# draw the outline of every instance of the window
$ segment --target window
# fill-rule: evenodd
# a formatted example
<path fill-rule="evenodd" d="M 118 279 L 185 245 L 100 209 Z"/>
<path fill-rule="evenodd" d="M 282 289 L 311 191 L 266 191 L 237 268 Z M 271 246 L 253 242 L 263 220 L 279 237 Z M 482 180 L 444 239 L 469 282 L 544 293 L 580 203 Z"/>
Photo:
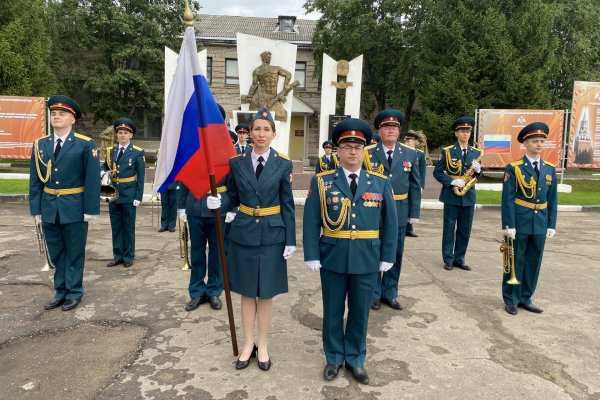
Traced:
<path fill-rule="evenodd" d="M 206 78 L 209 85 L 212 85 L 212 64 L 213 60 L 212 57 L 207 57 L 206 72 Z"/>
<path fill-rule="evenodd" d="M 225 59 L 225 85 L 239 85 L 238 59 Z"/>
<path fill-rule="evenodd" d="M 300 86 L 299 87 L 303 88 L 305 87 L 306 75 L 306 62 L 296 62 L 295 71 L 295 79 L 299 81 L 300 82 Z"/>

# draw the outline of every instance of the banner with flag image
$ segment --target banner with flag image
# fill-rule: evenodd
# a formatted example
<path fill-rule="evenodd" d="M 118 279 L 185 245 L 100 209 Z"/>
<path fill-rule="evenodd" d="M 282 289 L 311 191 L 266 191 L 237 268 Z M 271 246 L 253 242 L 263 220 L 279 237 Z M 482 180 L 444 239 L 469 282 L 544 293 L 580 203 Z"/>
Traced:
<path fill-rule="evenodd" d="M 201 70 L 198 59 L 194 28 L 187 26 L 179 54 L 175 73 L 168 97 L 167 106 L 153 188 L 153 193 L 166 191 L 168 185 L 174 181 L 181 181 L 198 200 L 210 190 L 209 175 L 214 175 L 217 182 L 223 179 L 229 172 L 229 159 L 236 154 L 223 118 L 212 95 L 206 79 Z"/>

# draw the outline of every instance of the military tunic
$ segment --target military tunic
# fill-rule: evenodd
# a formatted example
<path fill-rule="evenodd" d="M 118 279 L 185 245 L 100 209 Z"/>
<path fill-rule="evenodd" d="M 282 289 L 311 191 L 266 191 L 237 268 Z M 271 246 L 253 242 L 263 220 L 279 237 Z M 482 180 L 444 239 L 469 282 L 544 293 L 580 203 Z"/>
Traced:
<path fill-rule="evenodd" d="M 177 209 L 177 193 L 178 183 L 179 182 L 175 181 L 167 186 L 167 191 L 160 193 L 161 203 L 161 227 L 165 229 L 175 229 L 176 225 Z"/>
<path fill-rule="evenodd" d="M 83 292 L 82 282 L 85 257 L 85 248 L 88 230 L 88 222 L 84 222 L 84 215 L 98 215 L 100 211 L 100 167 L 97 148 L 92 138 L 71 131 L 67 136 L 57 157 L 54 157 L 54 136 L 50 135 L 39 139 L 34 143 L 30 166 L 30 179 L 29 202 L 31 215 L 40 215 L 50 257 L 55 266 L 54 277 L 55 298 L 58 300 L 81 299 Z"/>
<path fill-rule="evenodd" d="M 426 173 L 426 169 L 427 165 L 426 164 L 425 153 L 419 149 L 415 149 L 417 152 L 417 156 L 418 168 L 420 177 L 420 181 L 421 191 L 425 190 Z M 407 223 L 406 230 L 406 234 L 414 234 L 414 229 L 412 224 Z"/>
<path fill-rule="evenodd" d="M 228 262 L 231 290 L 246 297 L 271 298 L 288 290 L 286 261 L 283 257 L 284 246 L 296 246 L 294 204 L 291 183 L 292 163 L 287 157 L 271 149 L 259 179 L 256 178 L 250 151 L 234 157 L 230 160 L 230 172 L 227 183 L 227 192 L 222 195 L 222 211 L 227 212 L 239 205 L 241 207 L 231 225 L 229 236 Z"/>
<path fill-rule="evenodd" d="M 373 291 L 377 282 L 379 263 L 383 261 L 391 263 L 395 262 L 398 239 L 398 218 L 390 181 L 381 175 L 369 173 L 362 168 L 359 174 L 357 190 L 353 197 L 343 168 L 313 176 L 304 211 L 303 231 L 304 261 L 320 260 L 323 307 L 323 338 L 324 350 L 328 364 L 347 365 L 357 368 L 364 365 L 366 353 L 366 340 L 369 312 Z M 344 329 L 344 313 L 346 298 L 348 302 L 347 322 Z M 325 223 L 327 217 L 338 224 Z M 322 188 L 320 193 L 318 180 L 322 178 Z M 345 212 L 343 203 L 350 205 Z M 341 231 L 335 231 L 341 224 Z"/>
<path fill-rule="evenodd" d="M 332 153 L 327 161 L 327 155 L 321 156 L 317 161 L 315 173 L 317 174 L 322 172 L 335 170 L 340 167 L 339 161 L 336 154 Z"/>
<path fill-rule="evenodd" d="M 531 304 L 531 298 L 535 291 L 539 274 L 546 238 L 547 229 L 555 229 L 557 220 L 557 187 L 556 170 L 553 164 L 540 159 L 540 173 L 538 177 L 526 156 L 508 165 L 505 170 L 502 197 L 502 229 L 511 228 L 516 229 L 516 237 L 514 241 L 515 267 L 516 278 L 520 281 L 520 285 L 510 285 L 506 283 L 511 274 L 504 274 L 503 279 L 502 290 L 504 303 L 510 305 Z"/>
<path fill-rule="evenodd" d="M 244 146 L 244 151 L 242 152 L 241 144 L 238 142 L 234 145 L 235 150 L 237 154 L 241 154 L 252 148 L 251 144 L 247 143 Z"/>
<path fill-rule="evenodd" d="M 443 185 L 440 195 L 439 200 L 444 203 L 443 221 L 442 253 L 444 264 L 449 265 L 457 264 L 464 265 L 471 230 L 476 199 L 475 187 L 473 187 L 462 197 L 454 194 L 451 182 L 464 174 L 470 167 L 472 162 L 480 157 L 480 150 L 469 146 L 465 159 L 460 145 L 456 143 L 443 149 L 440 158 L 435 167 L 433 174 L 435 179 Z M 474 178 L 481 176 L 482 172 L 473 174 Z"/>
<path fill-rule="evenodd" d="M 113 261 L 118 262 L 131 263 L 135 256 L 135 224 L 137 208 L 133 206 L 134 199 L 142 202 L 145 176 L 145 169 L 144 150 L 130 143 L 117 163 L 119 144 L 106 148 L 106 160 L 102 167 L 102 171 L 111 171 L 112 182 L 119 194 L 116 201 L 109 203 L 109 211 L 112 231 Z"/>
<path fill-rule="evenodd" d="M 418 219 L 420 215 L 421 193 L 419 165 L 416 150 L 400 143 L 396 143 L 393 150 L 391 168 L 388 162 L 383 144 L 378 144 L 368 149 L 365 161 L 369 170 L 374 171 L 380 171 L 389 178 L 393 190 L 398 219 L 398 241 L 394 266 L 389 270 L 379 275 L 373 296 L 373 300 L 388 299 L 396 299 L 398 292 L 399 277 L 401 272 L 406 229 L 409 218 Z"/>

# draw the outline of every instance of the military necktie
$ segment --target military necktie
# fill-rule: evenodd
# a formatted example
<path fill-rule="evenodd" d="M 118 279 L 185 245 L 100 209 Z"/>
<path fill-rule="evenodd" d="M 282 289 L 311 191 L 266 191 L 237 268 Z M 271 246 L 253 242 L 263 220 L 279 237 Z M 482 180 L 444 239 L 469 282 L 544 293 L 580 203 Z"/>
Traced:
<path fill-rule="evenodd" d="M 353 174 L 349 174 L 349 176 L 351 179 L 350 188 L 353 195 L 354 196 L 356 192 L 357 188 L 357 184 L 356 180 L 358 176 L 356 174 L 352 173 Z"/>
<path fill-rule="evenodd" d="M 120 150 L 117 157 L 116 162 L 120 162 L 119 161 L 121 158 L 123 154 L 124 150 L 124 148 L 122 147 L 120 147 Z"/>
<path fill-rule="evenodd" d="M 62 147 L 61 148 L 62 139 L 59 138 L 58 137 L 56 146 L 54 150 L 54 157 L 55 159 L 58 155 Z"/>
<path fill-rule="evenodd" d="M 241 148 L 241 153 L 244 153 L 245 149 L 245 146 L 242 145 Z"/>
<path fill-rule="evenodd" d="M 261 174 L 264 167 L 263 164 L 264 158 L 261 156 L 259 156 L 258 160 L 258 164 L 255 172 L 257 180 L 258 180 Z"/>
<path fill-rule="evenodd" d="M 392 165 L 392 160 L 393 160 L 392 158 L 393 150 L 388 150 L 387 152 L 388 156 L 387 159 L 390 169 Z"/>
<path fill-rule="evenodd" d="M 536 172 L 537 178 L 539 178 L 540 171 L 539 170 L 538 165 L 538 161 L 534 161 L 533 163 L 535 174 Z"/>

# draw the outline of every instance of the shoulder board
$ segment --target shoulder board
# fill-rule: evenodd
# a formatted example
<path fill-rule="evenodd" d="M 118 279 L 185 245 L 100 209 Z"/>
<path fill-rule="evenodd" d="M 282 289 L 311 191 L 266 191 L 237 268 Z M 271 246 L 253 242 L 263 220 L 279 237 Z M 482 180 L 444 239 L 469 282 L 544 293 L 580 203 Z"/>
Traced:
<path fill-rule="evenodd" d="M 416 149 L 415 147 L 415 150 L 419 152 L 424 153 L 424 151 L 420 149 Z"/>
<path fill-rule="evenodd" d="M 47 135 L 43 136 L 39 138 L 38 138 L 34 141 L 39 141 L 43 139 L 45 139 L 51 137 L 51 135 Z"/>
<path fill-rule="evenodd" d="M 75 137 L 86 141 L 90 141 L 92 139 L 89 137 L 78 133 L 74 133 L 74 135 Z"/>
<path fill-rule="evenodd" d="M 518 166 L 523 164 L 523 160 L 522 159 L 511 163 L 510 165 L 514 166 L 512 167 Z"/>
<path fill-rule="evenodd" d="M 555 167 L 555 164 L 545 161 L 544 160 L 544 164 L 548 165 L 552 167 Z"/>
<path fill-rule="evenodd" d="M 450 149 L 454 147 L 454 144 L 446 147 L 444 147 L 444 150 L 446 150 Z"/>
<path fill-rule="evenodd" d="M 242 153 L 238 154 L 235 155 L 230 157 L 230 159 L 234 159 L 238 157 L 240 157 L 244 154 Z"/>
<path fill-rule="evenodd" d="M 364 147 L 364 150 L 369 150 L 375 148 L 377 145 L 377 143 L 375 143 Z"/>
<path fill-rule="evenodd" d="M 388 178 L 388 177 L 382 174 L 380 174 L 376 172 L 368 171 L 370 172 L 366 172 L 370 175 L 379 177 L 387 180 Z"/>
<path fill-rule="evenodd" d="M 320 177 L 332 174 L 337 170 L 329 170 L 327 171 L 326 171 L 316 174 L 316 176 Z"/>
<path fill-rule="evenodd" d="M 143 149 L 135 145 L 131 146 L 134 147 L 132 148 L 139 151 L 143 151 Z"/>
<path fill-rule="evenodd" d="M 416 149 L 403 143 L 399 143 L 400 145 L 404 147 L 412 150 L 416 150 Z"/>
<path fill-rule="evenodd" d="M 280 153 L 276 153 L 277 156 L 286 160 L 290 160 L 290 159 L 287 155 Z"/>

